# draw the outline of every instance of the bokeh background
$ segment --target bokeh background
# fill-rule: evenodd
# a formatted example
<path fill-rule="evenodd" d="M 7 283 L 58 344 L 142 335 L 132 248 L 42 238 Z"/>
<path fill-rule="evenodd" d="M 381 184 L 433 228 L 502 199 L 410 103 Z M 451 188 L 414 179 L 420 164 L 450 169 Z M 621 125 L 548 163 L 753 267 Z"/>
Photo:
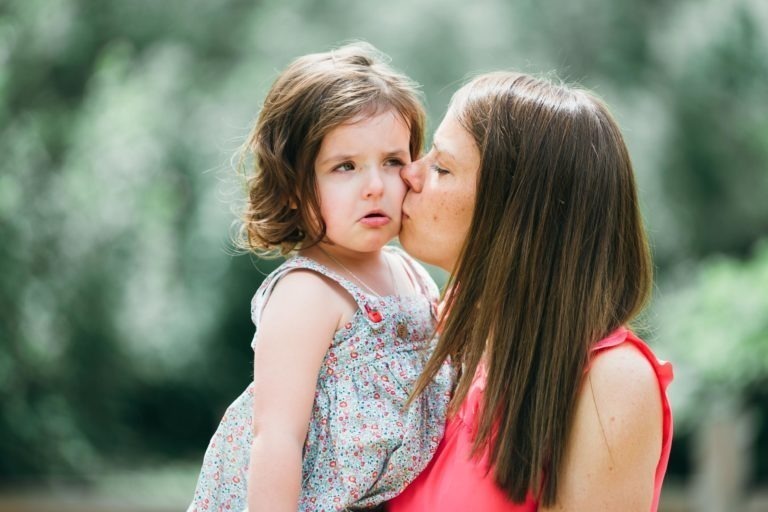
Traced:
<path fill-rule="evenodd" d="M 0 0 L 0 511 L 87 510 L 181 511 L 189 501 L 204 448 L 225 407 L 251 379 L 249 299 L 274 264 L 234 252 L 230 238 L 243 190 L 231 162 L 278 71 L 299 54 L 326 50 L 351 38 L 367 40 L 391 56 L 395 65 L 423 85 L 433 130 L 454 90 L 473 73 L 503 68 L 557 76 L 593 89 L 609 103 L 623 128 L 634 160 L 657 267 L 656 294 L 643 320 L 643 333 L 661 357 L 674 361 L 677 375 L 671 391 L 676 418 L 676 437 L 662 504 L 663 511 L 768 511 L 768 135 L 768 3 L 763 0 L 475 0 L 394 0 L 387 2 L 296 0 Z"/>

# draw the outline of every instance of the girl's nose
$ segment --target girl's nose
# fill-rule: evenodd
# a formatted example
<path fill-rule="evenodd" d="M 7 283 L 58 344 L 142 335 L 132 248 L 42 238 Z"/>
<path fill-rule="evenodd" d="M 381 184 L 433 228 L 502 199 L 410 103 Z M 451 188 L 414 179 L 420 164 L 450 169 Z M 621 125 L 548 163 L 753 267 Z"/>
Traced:
<path fill-rule="evenodd" d="M 375 168 L 369 173 L 368 181 L 367 180 L 365 193 L 366 197 L 371 196 L 379 196 L 383 194 L 384 188 L 384 183 L 381 169 Z"/>
<path fill-rule="evenodd" d="M 408 187 L 415 192 L 421 192 L 423 186 L 424 176 L 424 166 L 421 159 L 412 162 L 404 166 L 401 170 L 400 175 Z"/>

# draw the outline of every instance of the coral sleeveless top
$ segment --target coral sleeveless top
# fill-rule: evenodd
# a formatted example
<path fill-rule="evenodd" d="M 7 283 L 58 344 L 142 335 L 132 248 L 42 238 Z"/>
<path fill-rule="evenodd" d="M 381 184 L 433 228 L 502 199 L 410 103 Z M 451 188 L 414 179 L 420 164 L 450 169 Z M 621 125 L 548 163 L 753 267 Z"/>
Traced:
<path fill-rule="evenodd" d="M 487 452 L 475 458 L 470 457 L 486 382 L 486 369 L 481 366 L 478 370 L 465 400 L 458 412 L 447 420 L 444 437 L 430 463 L 417 479 L 387 505 L 387 512 L 421 512 L 425 511 L 462 512 L 473 510 L 488 512 L 521 512 L 536 511 L 539 505 L 531 493 L 523 504 L 516 504 L 510 501 L 501 489 L 496 486 L 493 474 L 489 467 Z M 631 343 L 645 356 L 655 371 L 658 381 L 663 414 L 662 450 L 656 470 L 654 482 L 654 495 L 651 512 L 657 511 L 659 497 L 668 462 L 672 438 L 672 417 L 666 390 L 673 377 L 672 366 L 667 362 L 658 360 L 649 347 L 629 330 L 622 327 L 596 343 L 592 349 L 592 357 L 601 351 L 610 349 L 624 343 Z"/>

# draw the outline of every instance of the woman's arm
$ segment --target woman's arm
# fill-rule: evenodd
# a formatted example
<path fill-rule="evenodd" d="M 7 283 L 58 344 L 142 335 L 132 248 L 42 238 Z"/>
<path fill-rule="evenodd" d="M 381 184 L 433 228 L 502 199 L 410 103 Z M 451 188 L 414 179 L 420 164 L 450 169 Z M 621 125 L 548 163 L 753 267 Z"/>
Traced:
<path fill-rule="evenodd" d="M 540 508 L 542 512 L 579 512 L 589 510 L 632 512 L 649 512 L 654 494 L 654 478 L 662 447 L 662 408 L 657 378 L 647 359 L 633 346 L 626 344 L 599 354 L 594 361 L 578 397 L 573 428 L 569 437 L 564 465 L 561 469 L 557 503 L 550 508 Z"/>
<path fill-rule="evenodd" d="M 249 510 L 296 511 L 301 488 L 302 452 L 311 415 L 319 369 L 334 333 L 343 319 L 349 316 L 355 307 L 352 298 L 324 278 L 311 271 L 296 270 L 283 277 L 275 287 L 261 316 L 257 341 L 254 348 L 254 370 L 253 443 L 251 449 L 248 482 L 248 498 Z"/>

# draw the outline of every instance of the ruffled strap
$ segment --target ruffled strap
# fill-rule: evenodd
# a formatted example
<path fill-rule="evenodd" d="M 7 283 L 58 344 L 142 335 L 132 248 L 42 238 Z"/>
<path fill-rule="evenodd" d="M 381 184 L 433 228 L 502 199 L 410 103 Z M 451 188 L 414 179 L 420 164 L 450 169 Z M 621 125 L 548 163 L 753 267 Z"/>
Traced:
<path fill-rule="evenodd" d="M 379 308 L 378 303 L 378 298 L 365 292 L 353 282 L 344 278 L 332 270 L 312 259 L 297 255 L 289 259 L 267 276 L 251 300 L 251 318 L 255 328 L 255 333 L 250 347 L 255 346 L 260 324 L 260 319 L 264 308 L 277 282 L 289 272 L 297 269 L 313 271 L 337 283 L 348 292 L 362 311 L 366 313 L 363 317 L 374 327 L 381 321 L 380 316 L 376 314 Z"/>
<path fill-rule="evenodd" d="M 385 250 L 399 259 L 403 262 L 403 266 L 408 276 L 418 290 L 420 294 L 427 298 L 430 304 L 436 305 L 439 300 L 439 290 L 436 284 L 425 268 L 403 250 L 396 246 L 385 246 Z"/>
<path fill-rule="evenodd" d="M 591 349 L 591 361 L 600 352 L 617 346 L 625 342 L 630 343 L 637 348 L 649 362 L 653 368 L 658 380 L 663 417 L 662 428 L 662 452 L 656 469 L 654 502 L 651 510 L 657 510 L 660 491 L 666 471 L 670 454 L 673 434 L 673 422 L 671 409 L 666 391 L 674 376 L 673 368 L 670 362 L 658 359 L 651 349 L 644 342 L 628 329 L 624 327 L 620 327 L 603 339 L 597 342 Z"/>
<path fill-rule="evenodd" d="M 659 382 L 661 391 L 665 393 L 669 383 L 674 379 L 674 374 L 672 366 L 670 362 L 658 359 L 648 345 L 647 345 L 631 331 L 625 327 L 620 327 L 607 336 L 593 345 L 591 349 L 591 359 L 593 359 L 600 351 L 620 345 L 621 343 L 628 342 L 635 346 L 648 360 L 657 375 Z M 589 370 L 589 366 L 585 371 Z"/>

